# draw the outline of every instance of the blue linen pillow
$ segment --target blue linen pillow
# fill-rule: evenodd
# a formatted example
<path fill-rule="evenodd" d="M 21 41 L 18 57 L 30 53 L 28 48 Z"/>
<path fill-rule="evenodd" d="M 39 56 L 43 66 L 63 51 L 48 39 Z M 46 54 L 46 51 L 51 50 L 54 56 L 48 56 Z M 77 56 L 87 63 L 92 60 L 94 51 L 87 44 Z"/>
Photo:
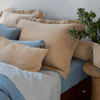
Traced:
<path fill-rule="evenodd" d="M 39 40 L 29 41 L 24 41 L 12 40 L 14 42 L 25 45 L 32 47 L 35 47 L 40 48 L 41 44 L 43 44 L 43 48 L 45 48 L 45 44 L 43 40 Z"/>
<path fill-rule="evenodd" d="M 0 24 L 0 35 L 1 35 L 11 40 L 17 40 L 19 37 L 20 32 L 20 28 L 9 28 L 5 26 L 1 23 Z"/>

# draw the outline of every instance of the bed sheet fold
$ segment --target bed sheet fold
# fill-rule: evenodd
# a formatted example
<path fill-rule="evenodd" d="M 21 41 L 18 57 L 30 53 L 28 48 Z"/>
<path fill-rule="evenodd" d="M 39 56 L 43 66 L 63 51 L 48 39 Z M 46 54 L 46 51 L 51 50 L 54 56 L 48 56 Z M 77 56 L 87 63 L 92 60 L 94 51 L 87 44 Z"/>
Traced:
<path fill-rule="evenodd" d="M 34 72 L 23 71 L 16 67 L 2 62 L 0 62 L 0 72 L 3 76 L 4 75 L 14 83 L 17 88 L 18 89 L 25 99 L 26 100 L 60 100 L 61 88 L 61 83 L 59 75 L 55 72 L 50 71 L 46 71 Z"/>

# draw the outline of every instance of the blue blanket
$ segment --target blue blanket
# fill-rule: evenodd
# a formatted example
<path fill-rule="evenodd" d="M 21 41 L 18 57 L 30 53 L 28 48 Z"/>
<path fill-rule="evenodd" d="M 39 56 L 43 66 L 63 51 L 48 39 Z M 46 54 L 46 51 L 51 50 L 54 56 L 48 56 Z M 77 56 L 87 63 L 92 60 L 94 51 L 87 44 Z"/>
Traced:
<path fill-rule="evenodd" d="M 26 100 L 24 98 L 20 92 L 12 82 L 5 76 L 1 74 L 0 75 L 0 100 Z"/>

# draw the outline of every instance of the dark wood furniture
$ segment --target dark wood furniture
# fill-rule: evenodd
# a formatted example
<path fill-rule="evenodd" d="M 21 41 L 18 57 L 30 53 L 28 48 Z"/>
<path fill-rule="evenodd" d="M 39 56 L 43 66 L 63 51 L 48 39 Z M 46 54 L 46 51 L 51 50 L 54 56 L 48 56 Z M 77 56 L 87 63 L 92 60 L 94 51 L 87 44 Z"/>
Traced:
<path fill-rule="evenodd" d="M 82 92 L 84 89 L 86 93 L 89 98 L 91 97 L 91 90 L 92 78 L 89 76 L 87 77 L 79 83 L 71 88 L 67 91 L 61 95 L 61 100 L 72 100 L 76 97 L 81 93 L 82 93 Z"/>
<path fill-rule="evenodd" d="M 91 62 L 86 62 L 88 63 L 84 64 L 83 69 L 89 76 L 92 76 L 92 81 L 93 79 L 92 86 L 92 91 L 91 100 L 100 100 L 100 69 L 93 65 L 93 61 L 89 61 Z"/>

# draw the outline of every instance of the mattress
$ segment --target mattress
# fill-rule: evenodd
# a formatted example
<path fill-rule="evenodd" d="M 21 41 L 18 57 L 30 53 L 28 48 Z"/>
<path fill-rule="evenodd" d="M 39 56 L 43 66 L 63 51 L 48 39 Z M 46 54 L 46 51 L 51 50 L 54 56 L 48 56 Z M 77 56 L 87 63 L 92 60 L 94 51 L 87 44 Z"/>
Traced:
<path fill-rule="evenodd" d="M 70 72 L 67 78 L 66 79 L 62 79 L 64 78 L 58 73 L 61 81 L 61 94 L 68 90 L 75 85 L 84 79 L 88 76 L 83 70 L 83 66 L 87 61 L 82 60 L 74 58 L 71 60 L 71 62 L 70 69 L 71 67 Z M 48 70 L 46 69 L 40 69 L 44 71 L 44 70 Z"/>

